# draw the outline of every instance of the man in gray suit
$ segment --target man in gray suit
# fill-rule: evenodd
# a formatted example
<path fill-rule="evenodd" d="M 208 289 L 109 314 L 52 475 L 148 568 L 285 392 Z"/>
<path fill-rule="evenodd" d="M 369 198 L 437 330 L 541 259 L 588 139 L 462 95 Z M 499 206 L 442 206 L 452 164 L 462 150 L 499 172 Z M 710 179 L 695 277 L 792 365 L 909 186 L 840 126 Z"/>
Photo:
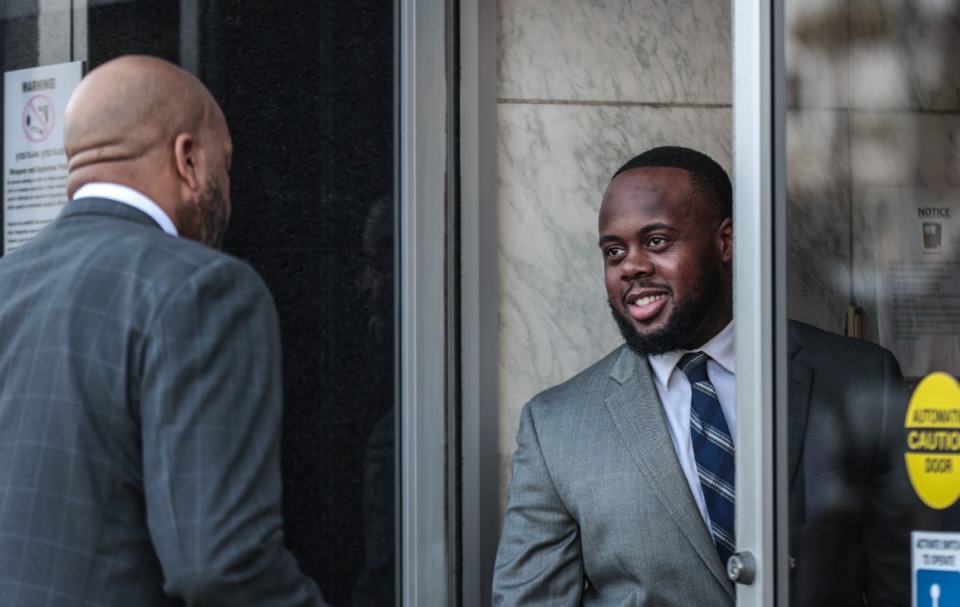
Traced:
<path fill-rule="evenodd" d="M 281 522 L 280 431 L 282 400 L 278 320 L 270 294 L 251 266 L 216 250 L 230 215 L 229 176 L 232 148 L 224 115 L 200 81 L 171 64 L 151 57 L 132 56 L 115 59 L 93 70 L 80 84 L 67 106 L 63 137 L 69 162 L 68 203 L 57 219 L 29 242 L 0 260 L 0 539 L 0 606 L 324 605 L 319 591 L 285 548 Z"/>
<path fill-rule="evenodd" d="M 599 216 L 599 240 L 609 304 L 626 344 L 563 384 L 539 394 L 523 408 L 493 586 L 495 605 L 583 605 L 718 606 L 735 604 L 735 588 L 725 573 L 725 557 L 735 550 L 733 453 L 736 437 L 732 279 L 733 240 L 731 184 L 723 168 L 703 154 L 686 148 L 664 147 L 641 154 L 618 169 L 604 195 Z M 899 368 L 890 353 L 872 344 L 833 335 L 799 323 L 790 323 L 788 353 L 790 358 L 789 449 L 792 605 L 909 604 L 909 519 L 911 499 L 898 442 L 905 404 Z"/>

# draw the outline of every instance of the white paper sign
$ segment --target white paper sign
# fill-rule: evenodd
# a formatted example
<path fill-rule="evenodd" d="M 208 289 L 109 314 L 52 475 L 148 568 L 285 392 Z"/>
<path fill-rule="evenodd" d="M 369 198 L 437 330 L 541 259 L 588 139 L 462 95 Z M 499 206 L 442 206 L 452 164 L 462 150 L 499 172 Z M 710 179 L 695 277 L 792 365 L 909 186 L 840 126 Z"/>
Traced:
<path fill-rule="evenodd" d="M 878 272 L 876 278 L 879 343 L 895 353 L 905 375 L 909 377 L 922 377 L 933 371 L 944 371 L 960 377 L 960 192 L 936 193 L 927 191 L 887 190 L 872 192 L 878 212 L 875 237 L 872 243 Z"/>
<path fill-rule="evenodd" d="M 4 199 L 3 252 L 8 253 L 27 241 L 43 227 L 54 219 L 66 202 L 67 161 L 63 148 L 63 117 L 67 102 L 83 76 L 83 61 L 13 71 L 5 73 L 4 120 Z"/>

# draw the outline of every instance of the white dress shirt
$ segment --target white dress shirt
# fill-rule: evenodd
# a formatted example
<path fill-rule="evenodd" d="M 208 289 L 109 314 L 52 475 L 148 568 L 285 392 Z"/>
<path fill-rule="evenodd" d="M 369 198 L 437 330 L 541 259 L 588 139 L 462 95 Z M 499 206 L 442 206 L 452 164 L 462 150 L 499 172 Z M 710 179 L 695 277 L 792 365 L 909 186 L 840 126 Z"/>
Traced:
<path fill-rule="evenodd" d="M 104 198 L 117 201 L 138 209 L 148 214 L 165 232 L 174 236 L 178 236 L 178 231 L 169 216 L 153 201 L 141 193 L 129 187 L 117 184 L 101 182 L 93 182 L 82 186 L 74 193 L 73 200 L 84 198 Z"/>
<path fill-rule="evenodd" d="M 677 364 L 687 351 L 676 351 L 648 358 L 654 375 L 654 382 L 665 411 L 669 431 L 681 466 L 702 516 L 710 529 L 709 518 L 696 466 L 690 430 L 691 386 L 689 380 Z M 703 346 L 693 351 L 702 351 L 710 357 L 707 363 L 707 374 L 715 389 L 732 438 L 736 444 L 735 371 L 734 324 L 732 320 L 726 327 Z"/>

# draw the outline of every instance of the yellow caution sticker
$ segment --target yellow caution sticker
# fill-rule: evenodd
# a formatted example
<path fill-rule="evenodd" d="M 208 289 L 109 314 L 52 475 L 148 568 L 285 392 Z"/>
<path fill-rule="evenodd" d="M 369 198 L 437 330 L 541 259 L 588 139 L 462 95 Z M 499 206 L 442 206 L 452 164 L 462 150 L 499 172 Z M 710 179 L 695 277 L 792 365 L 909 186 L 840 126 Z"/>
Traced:
<path fill-rule="evenodd" d="M 913 488 L 924 504 L 935 509 L 944 509 L 954 504 L 960 496 L 960 384 L 951 375 L 941 372 L 934 372 L 924 378 L 919 384 L 912 395 L 906 415 L 905 425 L 907 441 L 906 465 Z"/>

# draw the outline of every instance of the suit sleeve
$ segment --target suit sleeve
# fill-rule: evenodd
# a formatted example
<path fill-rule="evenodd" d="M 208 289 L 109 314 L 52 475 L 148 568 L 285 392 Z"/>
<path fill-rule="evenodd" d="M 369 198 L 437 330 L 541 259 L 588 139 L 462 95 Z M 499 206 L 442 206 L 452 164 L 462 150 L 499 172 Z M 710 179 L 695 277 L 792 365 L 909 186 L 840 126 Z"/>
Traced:
<path fill-rule="evenodd" d="M 883 351 L 883 396 L 884 402 L 881 438 L 871 481 L 867 487 L 866 510 L 863 533 L 867 563 L 866 596 L 868 606 L 907 606 L 911 604 L 911 560 L 910 533 L 912 529 L 921 529 L 927 527 L 929 514 L 913 493 L 906 471 L 903 453 L 905 449 L 904 423 L 909 394 L 898 364 L 890 352 Z"/>
<path fill-rule="evenodd" d="M 255 272 L 243 263 L 225 256 L 194 271 L 162 302 L 144 337 L 140 409 L 147 522 L 165 578 L 164 591 L 189 605 L 218 606 L 265 605 L 306 606 L 324 605 L 318 587 L 301 572 L 295 558 L 285 549 L 282 529 L 280 451 L 282 404 L 281 355 L 276 311 L 267 289 Z"/>
<path fill-rule="evenodd" d="M 533 605 L 580 605 L 584 581 L 579 526 L 562 502 L 543 456 L 531 405 L 529 402 L 523 409 L 517 438 L 518 446 L 513 459 L 513 472 L 495 566 L 493 586 L 493 603 L 498 606 Z"/>

